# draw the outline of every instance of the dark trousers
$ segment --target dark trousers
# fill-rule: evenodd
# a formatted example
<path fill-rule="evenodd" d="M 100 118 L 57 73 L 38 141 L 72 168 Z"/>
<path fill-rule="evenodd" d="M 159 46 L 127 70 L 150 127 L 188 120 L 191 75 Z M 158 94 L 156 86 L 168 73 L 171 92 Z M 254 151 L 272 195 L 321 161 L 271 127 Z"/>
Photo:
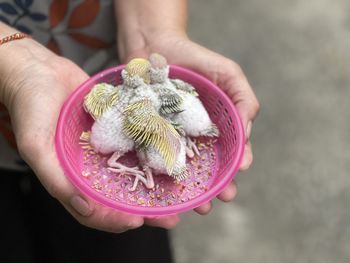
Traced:
<path fill-rule="evenodd" d="M 9 263 L 15 262 L 23 263 L 32 262 L 39 263 L 44 262 L 54 263 L 58 262 L 71 263 L 106 262 L 131 263 L 136 262 L 169 263 L 173 262 L 169 242 L 167 231 L 156 228 L 144 227 L 121 234 L 106 233 L 90 229 L 81 225 L 54 199 L 46 192 L 32 173 L 20 173 L 0 170 L 0 252 L 0 262 Z"/>

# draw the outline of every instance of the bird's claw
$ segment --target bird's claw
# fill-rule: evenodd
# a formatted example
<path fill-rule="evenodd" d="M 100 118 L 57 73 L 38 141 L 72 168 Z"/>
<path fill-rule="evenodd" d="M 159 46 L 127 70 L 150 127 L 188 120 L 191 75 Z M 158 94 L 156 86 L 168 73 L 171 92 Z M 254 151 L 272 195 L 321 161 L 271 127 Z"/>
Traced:
<path fill-rule="evenodd" d="M 149 189 L 153 188 L 154 187 L 154 183 L 152 175 L 150 171 L 150 169 L 145 169 L 144 167 L 144 171 L 141 171 L 137 166 L 133 167 L 128 167 L 120 163 L 114 163 L 112 167 L 110 167 L 106 168 L 110 171 L 124 175 L 128 175 L 135 176 L 135 180 L 132 187 L 129 188 L 129 191 L 135 191 L 137 187 L 139 181 L 140 181 Z"/>
<path fill-rule="evenodd" d="M 200 156 L 200 153 L 197 146 L 196 145 L 189 137 L 187 137 L 186 142 L 186 153 L 189 158 L 193 158 L 194 156 L 195 155 Z"/>
<path fill-rule="evenodd" d="M 138 174 L 136 175 L 144 176 L 144 172 L 138 169 L 140 168 L 136 167 L 128 167 L 120 163 L 115 163 L 110 167 L 106 168 L 109 170 L 116 173 L 127 174 L 134 175 Z"/>

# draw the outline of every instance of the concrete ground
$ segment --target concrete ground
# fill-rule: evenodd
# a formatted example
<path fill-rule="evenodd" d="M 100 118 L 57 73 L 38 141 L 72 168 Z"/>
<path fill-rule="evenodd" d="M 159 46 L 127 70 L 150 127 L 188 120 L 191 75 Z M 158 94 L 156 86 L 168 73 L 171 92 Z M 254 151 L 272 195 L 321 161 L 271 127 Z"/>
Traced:
<path fill-rule="evenodd" d="M 255 263 L 266 262 L 301 263 L 350 262 L 350 122 L 350 23 L 350 2 L 346 0 L 296 0 L 292 1 L 286 0 L 190 0 L 190 35 L 202 44 L 235 60 L 242 66 L 263 107 L 253 129 L 253 142 L 255 157 L 254 165 L 249 171 L 239 174 L 237 179 L 239 194 L 234 202 L 225 204 L 215 201 L 212 213 L 205 217 L 189 213 L 184 215 L 182 222 L 172 233 L 177 263 L 198 262 L 205 263 L 220 262 Z"/>

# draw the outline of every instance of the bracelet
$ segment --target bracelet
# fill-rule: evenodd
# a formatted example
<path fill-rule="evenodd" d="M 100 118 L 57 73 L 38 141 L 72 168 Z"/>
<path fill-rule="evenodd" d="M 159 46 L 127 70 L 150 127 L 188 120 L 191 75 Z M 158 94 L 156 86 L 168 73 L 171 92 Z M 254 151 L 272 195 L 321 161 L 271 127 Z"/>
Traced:
<path fill-rule="evenodd" d="M 3 37 L 5 38 L 0 39 L 0 46 L 8 42 L 15 40 L 24 39 L 22 38 L 30 37 L 30 36 L 24 33 L 15 33 L 9 36 Z"/>

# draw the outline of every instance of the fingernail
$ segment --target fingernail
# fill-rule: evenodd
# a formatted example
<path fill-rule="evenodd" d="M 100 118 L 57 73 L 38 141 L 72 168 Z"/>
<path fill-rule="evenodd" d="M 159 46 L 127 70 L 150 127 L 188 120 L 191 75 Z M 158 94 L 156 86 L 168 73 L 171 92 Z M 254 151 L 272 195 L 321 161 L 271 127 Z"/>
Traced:
<path fill-rule="evenodd" d="M 71 198 L 70 203 L 71 205 L 80 215 L 85 216 L 89 216 L 92 212 L 92 210 L 89 205 L 84 199 L 79 196 L 75 196 Z"/>
<path fill-rule="evenodd" d="M 248 141 L 250 137 L 252 129 L 252 121 L 249 121 L 247 125 L 246 132 L 246 140 Z"/>

